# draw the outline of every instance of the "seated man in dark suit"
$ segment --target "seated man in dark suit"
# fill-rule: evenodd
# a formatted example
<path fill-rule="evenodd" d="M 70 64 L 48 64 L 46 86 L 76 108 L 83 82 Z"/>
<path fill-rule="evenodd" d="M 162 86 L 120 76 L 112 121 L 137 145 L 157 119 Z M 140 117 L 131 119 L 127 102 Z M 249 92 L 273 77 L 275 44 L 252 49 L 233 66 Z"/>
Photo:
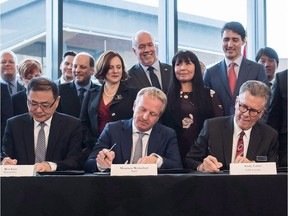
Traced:
<path fill-rule="evenodd" d="M 93 150 L 85 164 L 85 170 L 89 172 L 97 170 L 103 171 L 111 167 L 111 164 L 124 164 L 125 162 L 142 164 L 155 164 L 156 162 L 158 168 L 168 169 L 171 168 L 182 168 L 182 164 L 175 131 L 157 122 L 159 118 L 164 111 L 167 103 L 167 99 L 164 93 L 160 90 L 154 87 L 147 87 L 139 91 L 133 107 L 134 114 L 132 119 L 126 120 L 122 120 L 106 124 L 106 125 L 97 142 Z M 115 142 L 116 144 L 112 151 L 108 151 Z"/>
<path fill-rule="evenodd" d="M 61 97 L 57 111 L 63 113 L 79 118 L 83 100 L 84 97 L 90 89 L 96 87 L 96 84 L 92 83 L 91 77 L 94 73 L 95 60 L 91 55 L 85 52 L 81 52 L 76 55 L 73 61 L 73 66 L 72 70 L 74 81 L 70 83 L 59 84 L 59 94 Z"/>
<path fill-rule="evenodd" d="M 206 120 L 196 142 L 187 154 L 185 160 L 185 164 L 187 168 L 191 168 L 200 171 L 218 171 L 221 169 L 229 169 L 230 163 L 242 163 L 263 162 L 277 162 L 278 138 L 278 133 L 274 129 L 258 120 L 259 120 L 265 111 L 265 108 L 271 94 L 270 89 L 266 84 L 259 81 L 251 80 L 242 84 L 239 94 L 236 99 L 235 110 L 235 115 L 226 117 L 222 117 Z"/>
<path fill-rule="evenodd" d="M 81 122 L 76 118 L 55 112 L 60 99 L 58 95 L 58 87 L 53 81 L 43 77 L 38 77 L 32 79 L 29 83 L 27 89 L 27 101 L 29 113 L 16 116 L 8 120 L 3 139 L 3 144 L 2 155 L 6 157 L 2 160 L 2 164 L 7 165 L 34 165 L 36 172 L 40 172 L 60 170 L 74 170 L 82 168 L 82 152 L 81 148 L 82 136 Z"/>

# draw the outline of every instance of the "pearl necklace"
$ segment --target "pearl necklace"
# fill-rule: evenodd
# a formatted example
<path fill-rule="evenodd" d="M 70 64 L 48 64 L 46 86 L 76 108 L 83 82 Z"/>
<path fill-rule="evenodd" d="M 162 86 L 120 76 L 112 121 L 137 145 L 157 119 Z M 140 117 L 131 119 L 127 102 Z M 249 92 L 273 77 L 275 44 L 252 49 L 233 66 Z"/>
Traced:
<path fill-rule="evenodd" d="M 110 97 L 114 97 L 117 91 L 116 92 L 112 94 L 108 94 L 105 90 L 105 86 L 104 88 L 104 93 L 106 96 L 112 98 Z"/>

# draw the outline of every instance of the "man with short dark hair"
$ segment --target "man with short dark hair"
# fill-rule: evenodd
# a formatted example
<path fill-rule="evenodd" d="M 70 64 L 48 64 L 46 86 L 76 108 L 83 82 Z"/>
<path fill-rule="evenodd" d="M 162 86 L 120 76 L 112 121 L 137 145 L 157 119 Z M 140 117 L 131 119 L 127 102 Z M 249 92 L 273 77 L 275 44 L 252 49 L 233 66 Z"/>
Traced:
<path fill-rule="evenodd" d="M 265 83 L 254 80 L 244 82 L 240 89 L 239 94 L 236 99 L 235 110 L 235 115 L 228 116 L 209 119 L 204 122 L 204 126 L 199 135 L 197 140 L 186 155 L 185 162 L 186 167 L 189 168 L 200 171 L 218 171 L 221 169 L 228 170 L 230 163 L 242 163 L 263 162 L 277 162 L 278 153 L 277 153 L 279 145 L 278 140 L 278 133 L 272 128 L 259 120 L 265 112 L 265 108 L 271 94 L 270 89 Z"/>
<path fill-rule="evenodd" d="M 63 54 L 63 56 L 62 61 L 60 65 L 60 69 L 62 73 L 61 77 L 59 79 L 55 80 L 55 83 L 59 85 L 65 83 L 69 83 L 73 81 L 73 73 L 72 75 L 73 61 L 74 59 L 77 54 L 77 53 L 71 50 L 68 51 Z"/>
<path fill-rule="evenodd" d="M 223 51 L 225 55 L 225 59 L 211 67 L 207 69 L 204 75 L 204 84 L 211 89 L 215 91 L 220 98 L 222 103 L 225 117 L 234 114 L 235 110 L 234 106 L 235 104 L 236 96 L 238 95 L 240 87 L 245 81 L 250 80 L 258 80 L 263 82 L 268 83 L 268 82 L 265 70 L 263 66 L 247 59 L 242 55 L 241 51 L 246 42 L 246 33 L 244 28 L 241 23 L 237 22 L 227 22 L 223 27 L 221 31 L 222 41 L 222 45 Z"/>
<path fill-rule="evenodd" d="M 255 60 L 257 62 L 265 67 L 266 72 L 268 80 L 269 81 L 268 85 L 271 89 L 274 83 L 274 79 L 276 70 L 278 68 L 279 62 L 279 58 L 277 52 L 273 49 L 269 47 L 264 47 L 266 48 L 262 48 L 257 52 Z"/>
<path fill-rule="evenodd" d="M 42 77 L 38 77 L 32 79 L 29 83 L 27 89 L 27 102 L 29 113 L 19 115 L 8 120 L 3 140 L 2 158 L 5 157 L 2 161 L 2 165 L 35 165 L 35 172 L 43 172 L 59 170 L 74 170 L 82 168 L 82 149 L 81 151 L 82 135 L 81 122 L 76 118 L 55 112 L 60 99 L 58 95 L 58 86 L 50 79 Z"/>

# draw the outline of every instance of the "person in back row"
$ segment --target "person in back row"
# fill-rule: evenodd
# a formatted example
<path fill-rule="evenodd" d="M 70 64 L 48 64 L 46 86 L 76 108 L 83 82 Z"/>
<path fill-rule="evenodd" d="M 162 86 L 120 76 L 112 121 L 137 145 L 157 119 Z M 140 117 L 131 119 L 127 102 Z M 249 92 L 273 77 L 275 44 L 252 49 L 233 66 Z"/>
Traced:
<path fill-rule="evenodd" d="M 139 63 L 134 65 L 128 72 L 130 78 L 127 81 L 129 86 L 134 88 L 141 89 L 145 87 L 152 86 L 156 87 L 164 91 L 164 93 L 167 93 L 169 86 L 169 82 L 172 75 L 171 66 L 165 63 L 161 63 L 158 59 L 156 51 L 156 47 L 155 42 L 152 36 L 148 31 L 140 30 L 132 37 L 132 49 L 135 55 L 137 56 Z"/>
<path fill-rule="evenodd" d="M 242 47 L 246 42 L 246 33 L 244 27 L 238 22 L 229 22 L 224 25 L 221 31 L 222 40 L 223 44 L 222 45 L 223 51 L 225 55 L 225 59 L 211 67 L 206 70 L 204 74 L 204 84 L 211 89 L 215 91 L 221 100 L 225 116 L 233 115 L 235 111 L 235 104 L 236 96 L 238 95 L 240 87 L 245 81 L 250 80 L 258 80 L 263 82 L 268 83 L 268 82 L 265 70 L 263 66 L 259 64 L 249 60 L 244 57 L 241 52 Z"/>
<path fill-rule="evenodd" d="M 123 164 L 127 162 L 131 164 L 157 164 L 157 167 L 162 169 L 177 168 L 182 168 L 182 164 L 175 131 L 157 122 L 164 111 L 167 103 L 167 97 L 162 91 L 154 87 L 147 87 L 140 90 L 137 95 L 133 108 L 134 113 L 132 118 L 128 120 L 120 120 L 115 122 L 107 123 L 99 138 L 97 143 L 85 164 L 84 169 L 89 172 L 96 171 L 103 171 L 111 167 L 111 164 Z M 112 151 L 108 150 L 116 143 L 116 144 Z"/>
<path fill-rule="evenodd" d="M 95 70 L 95 77 L 104 85 L 98 86 L 88 91 L 87 95 L 84 100 L 80 118 L 83 126 L 86 133 L 84 142 L 86 147 L 91 151 L 93 148 L 99 136 L 108 122 L 112 122 L 123 119 L 130 119 L 133 115 L 133 104 L 137 94 L 137 89 L 129 88 L 125 82 L 128 76 L 125 67 L 124 59 L 117 53 L 113 51 L 106 51 L 97 59 Z"/>
<path fill-rule="evenodd" d="M 265 111 L 265 108 L 271 94 L 270 89 L 265 83 L 259 81 L 251 80 L 243 83 L 240 89 L 239 94 L 236 99 L 235 110 L 235 115 L 228 116 L 209 119 L 204 122 L 204 126 L 200 133 L 195 145 L 193 145 L 187 154 L 185 160 L 186 167 L 189 168 L 200 171 L 218 171 L 221 169 L 228 170 L 230 163 L 243 163 L 264 162 L 277 162 L 278 155 L 277 153 L 279 145 L 278 140 L 278 133 L 271 127 L 259 120 Z"/>

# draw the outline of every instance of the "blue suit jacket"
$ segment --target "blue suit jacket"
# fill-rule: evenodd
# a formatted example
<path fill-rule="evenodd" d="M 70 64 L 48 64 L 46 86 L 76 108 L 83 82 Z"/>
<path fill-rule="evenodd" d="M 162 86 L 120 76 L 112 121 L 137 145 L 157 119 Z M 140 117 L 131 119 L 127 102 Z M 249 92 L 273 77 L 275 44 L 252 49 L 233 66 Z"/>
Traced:
<path fill-rule="evenodd" d="M 145 87 L 147 87 L 151 86 L 151 84 L 148 79 L 146 74 L 141 65 L 139 63 L 135 65 L 128 71 L 129 77 L 129 78 L 127 81 L 128 85 L 131 87 L 136 88 L 139 90 Z M 172 69 L 170 65 L 164 63 L 160 63 L 160 68 L 162 87 L 162 89 L 166 94 L 169 88 L 170 80 L 172 76 Z"/>
<path fill-rule="evenodd" d="M 268 82 L 264 66 L 249 60 L 243 57 L 240 67 L 239 73 L 236 84 L 234 95 L 231 94 L 227 73 L 227 67 L 224 59 L 223 60 L 205 71 L 204 76 L 204 84 L 208 87 L 216 92 L 222 102 L 224 113 L 227 116 L 235 114 L 235 102 L 236 96 L 238 96 L 241 85 L 248 80 L 256 80 L 268 83 Z"/>
<path fill-rule="evenodd" d="M 127 160 L 130 161 L 132 145 L 132 126 L 133 118 L 128 120 L 121 120 L 116 122 L 108 123 L 100 136 L 98 141 L 88 159 L 85 164 L 84 169 L 89 172 L 97 170 L 96 159 L 98 152 L 105 148 L 108 149 L 115 143 L 117 143 L 113 150 L 115 153 L 115 157 L 112 164 L 124 164 Z M 148 143 L 148 150 L 147 154 L 155 153 L 159 155 L 163 158 L 163 164 L 161 168 L 165 169 L 174 168 L 182 168 L 182 164 L 177 141 L 176 134 L 174 130 L 163 125 L 157 122 L 152 129 Z"/>
<path fill-rule="evenodd" d="M 231 161 L 232 155 L 232 144 L 234 127 L 233 120 L 234 116 L 226 116 L 224 117 L 220 117 L 209 119 L 204 122 L 204 126 L 199 135 L 197 140 L 190 150 L 187 154 L 185 160 L 185 164 L 187 168 L 191 168 L 196 170 L 198 166 L 202 163 L 203 159 L 210 154 L 215 157 L 216 157 L 219 162 L 223 163 L 223 167 L 221 169 L 228 170 Z M 258 121 L 252 128 L 250 136 L 249 144 L 246 157 L 250 160 L 253 160 L 257 162 L 257 156 L 266 156 L 267 158 L 266 162 L 277 162 L 277 153 L 279 145 L 278 140 L 278 133 L 274 129 L 267 125 L 263 123 Z M 209 153 L 208 147 L 211 149 Z"/>

